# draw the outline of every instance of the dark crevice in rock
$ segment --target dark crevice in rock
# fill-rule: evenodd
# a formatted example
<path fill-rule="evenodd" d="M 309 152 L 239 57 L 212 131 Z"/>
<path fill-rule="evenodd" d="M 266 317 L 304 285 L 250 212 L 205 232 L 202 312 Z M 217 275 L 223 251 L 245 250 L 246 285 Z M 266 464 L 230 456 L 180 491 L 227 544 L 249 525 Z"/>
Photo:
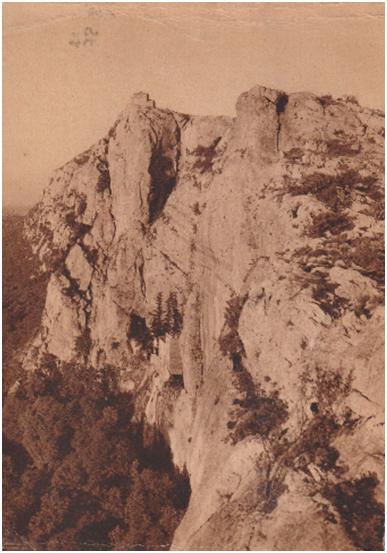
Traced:
<path fill-rule="evenodd" d="M 284 94 L 281 94 L 277 100 L 276 105 L 276 110 L 278 119 L 277 136 L 277 149 L 279 152 L 279 140 L 281 128 L 281 114 L 285 112 L 285 108 L 288 103 L 289 98 L 287 94 L 283 93 Z"/>
<path fill-rule="evenodd" d="M 187 273 L 166 254 L 160 250 L 158 250 L 163 257 L 174 267 L 180 271 L 183 275 L 189 279 L 190 275 Z"/>
<path fill-rule="evenodd" d="M 175 166 L 174 160 L 163 152 L 159 145 L 152 155 L 148 171 L 151 177 L 151 182 L 148 196 L 149 214 L 149 224 L 152 224 L 158 217 L 161 213 L 170 195 L 175 187 L 177 172 Z"/>
<path fill-rule="evenodd" d="M 147 325 L 145 318 L 141 317 L 140 315 L 133 311 L 130 315 L 129 330 L 128 328 L 127 335 L 128 341 L 133 340 L 141 349 L 148 359 L 153 352 L 153 337 L 151 332 Z"/>
<path fill-rule="evenodd" d="M 100 159 L 97 165 L 97 168 L 100 174 L 98 178 L 97 185 L 97 192 L 102 193 L 107 189 L 111 194 L 111 182 L 109 169 L 109 165 L 107 160 L 102 160 Z"/>
<path fill-rule="evenodd" d="M 144 298 L 146 298 L 146 283 L 144 277 L 144 258 L 142 252 L 142 250 L 139 251 L 136 261 L 136 268 L 138 272 L 140 279 L 141 292 Z"/>
<path fill-rule="evenodd" d="M 288 103 L 289 99 L 288 95 L 286 93 L 282 93 L 277 100 L 276 105 L 276 110 L 278 115 L 279 115 L 285 111 L 285 108 Z"/>

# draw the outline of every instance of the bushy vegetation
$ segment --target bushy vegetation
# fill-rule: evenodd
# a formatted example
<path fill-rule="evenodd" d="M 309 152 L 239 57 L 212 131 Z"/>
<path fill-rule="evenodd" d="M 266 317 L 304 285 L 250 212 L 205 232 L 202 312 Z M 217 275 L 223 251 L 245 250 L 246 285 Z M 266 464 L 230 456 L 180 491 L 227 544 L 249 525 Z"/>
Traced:
<path fill-rule="evenodd" d="M 350 241 L 350 256 L 352 264 L 357 267 L 361 274 L 374 280 L 379 287 L 383 288 L 385 281 L 385 258 L 384 235 L 380 233 L 375 235 L 374 237 L 358 237 Z"/>
<path fill-rule="evenodd" d="M 134 340 L 137 346 L 139 346 L 141 350 L 148 359 L 153 351 L 153 337 L 152 333 L 148 327 L 144 318 L 140 316 L 133 312 L 130 316 L 130 321 L 129 328 L 127 334 L 128 340 Z"/>
<path fill-rule="evenodd" d="M 353 95 L 345 95 L 344 94 L 343 99 L 346 103 L 354 104 L 355 105 L 359 105 L 359 102 L 357 98 Z"/>
<path fill-rule="evenodd" d="M 339 285 L 337 283 L 333 283 L 328 280 L 328 275 L 321 272 L 313 273 L 313 288 L 312 297 L 317 302 L 321 309 L 333 319 L 338 319 L 349 302 L 346 298 L 339 297 L 335 292 Z"/>
<path fill-rule="evenodd" d="M 244 347 L 238 332 L 239 321 L 243 307 L 247 299 L 247 295 L 243 297 L 235 295 L 227 303 L 225 315 L 225 324 L 219 340 L 221 353 L 233 362 L 233 383 L 239 395 L 233 401 L 234 408 L 229 412 L 230 418 L 228 425 L 230 432 L 230 439 L 234 444 L 249 436 L 258 436 L 265 440 L 288 419 L 287 405 L 279 396 L 278 390 L 268 393 L 259 385 L 254 382 L 249 372 L 243 364 L 243 360 L 246 356 Z"/>
<path fill-rule="evenodd" d="M 171 292 L 165 302 L 161 291 L 157 296 L 156 301 L 156 309 L 151 315 L 151 320 L 148 328 L 146 319 L 133 312 L 130 317 L 130 323 L 127 335 L 129 340 L 134 340 L 139 347 L 147 359 L 153 353 L 157 353 L 158 345 L 154 344 L 168 335 L 176 337 L 181 334 L 183 326 L 183 316 L 179 308 L 176 292 Z"/>
<path fill-rule="evenodd" d="M 323 495 L 332 503 L 340 515 L 341 521 L 347 533 L 351 538 L 355 546 L 361 550 L 368 551 L 384 551 L 384 506 L 375 499 L 375 489 L 379 483 L 378 479 L 375 473 L 371 473 L 352 480 L 345 480 L 335 484 L 330 483 L 326 485 L 323 491 Z"/>
<path fill-rule="evenodd" d="M 168 446 L 155 428 L 152 432 L 153 441 L 143 440 L 147 434 L 142 423 L 133 420 L 134 407 L 132 395 L 120 391 L 115 370 L 108 366 L 98 372 L 84 364 L 63 364 L 51 355 L 46 355 L 35 372 L 26 374 L 17 363 L 17 355 L 38 330 L 46 294 L 47 277 L 38 273 L 39 265 L 22 236 L 23 218 L 3 219 L 3 372 L 5 401 L 3 412 L 3 547 L 7 550 L 153 550 L 168 549 L 174 532 L 186 509 L 190 493 L 188 477 L 175 471 Z M 85 356 L 89 355 L 91 343 L 90 334 L 87 328 L 77 341 L 78 350 Z M 70 281 L 68 295 L 78 293 Z M 12 392 L 7 394 L 8 388 L 17 381 Z M 172 308 L 177 300 L 169 300 Z"/>
<path fill-rule="evenodd" d="M 17 379 L 21 369 L 18 359 L 17 353 L 35 336 L 38 331 L 44 307 L 48 278 L 47 273 L 42 273 L 39 261 L 32 251 L 28 241 L 24 239 L 23 234 L 24 217 L 16 215 L 5 215 L 3 219 L 3 248 L 2 252 L 3 282 L 3 303 L 2 307 L 3 337 L 3 393 L 7 393 L 8 389 Z"/>
<path fill-rule="evenodd" d="M 375 489 L 379 482 L 375 474 L 365 475 L 358 478 L 346 479 L 346 467 L 340 465 L 340 452 L 331 444 L 336 437 L 352 431 L 360 421 L 349 408 L 345 408 L 343 401 L 352 390 L 352 377 L 351 372 L 345 379 L 340 371 L 334 371 L 322 366 L 307 367 L 301 377 L 306 399 L 308 395 L 306 391 L 309 387 L 309 394 L 316 400 L 310 404 L 310 410 L 313 414 L 312 418 L 307 417 L 300 434 L 290 441 L 284 436 L 278 437 L 275 447 L 271 447 L 269 479 L 277 489 L 283 480 L 286 470 L 290 468 L 305 473 L 305 482 L 313 483 L 313 495 L 320 494 L 331 503 L 339 516 L 327 512 L 328 520 L 336 524 L 340 523 L 356 547 L 362 550 L 383 550 L 384 520 L 384 508 L 375 498 Z M 317 483 L 310 472 L 312 466 L 318 467 L 320 479 Z"/>
<path fill-rule="evenodd" d="M 301 395 L 310 414 L 304 413 L 300 421 L 301 428 L 291 429 L 285 425 L 289 419 L 289 407 L 274 387 L 268 392 L 259 383 L 255 383 L 244 365 L 245 351 L 238 332 L 239 321 L 246 298 L 235 296 L 228 302 L 225 315 L 225 324 L 220 340 L 221 352 L 233 362 L 233 382 L 238 395 L 234 400 L 228 424 L 230 441 L 234 444 L 248 437 L 256 437 L 261 441 L 264 451 L 266 481 L 259 483 L 259 492 L 263 499 L 261 507 L 268 514 L 276 508 L 278 498 L 286 491 L 285 478 L 289 470 L 303 473 L 304 482 L 313 497 L 319 494 L 329 501 L 335 511 L 335 515 L 323 503 L 321 508 L 331 523 L 340 523 L 356 547 L 366 550 L 383 550 L 383 506 L 375 500 L 375 490 L 378 480 L 375 474 L 351 479 L 345 478 L 347 468 L 340 465 L 340 453 L 332 444 L 337 437 L 354 430 L 359 420 L 349 408 L 345 407 L 344 400 L 352 390 L 352 373 L 345 377 L 340 370 L 332 370 L 324 366 L 306 367 L 300 378 Z M 329 309 L 332 316 L 336 316 L 340 307 L 331 303 L 331 298 L 324 295 L 330 293 L 334 295 L 334 290 L 322 290 L 316 286 L 317 299 Z M 319 481 L 314 476 L 314 470 L 318 471 Z"/>
<path fill-rule="evenodd" d="M 349 239 L 347 233 L 343 233 L 327 238 L 324 242 L 324 247 L 319 247 L 315 249 L 308 247 L 299 250 L 294 254 L 299 261 L 301 267 L 305 273 L 301 279 L 304 286 L 330 286 L 327 282 L 328 272 L 323 270 L 333 268 L 338 261 L 341 267 L 350 269 L 350 268 L 358 270 L 362 275 L 372 279 L 382 293 L 384 289 L 385 271 L 385 260 L 384 235 L 380 233 L 373 236 L 360 236 Z M 332 288 L 327 292 L 334 293 L 334 289 Z"/>
<path fill-rule="evenodd" d="M 377 183 L 377 178 L 370 176 L 364 177 L 354 170 L 347 170 L 335 175 L 330 175 L 316 172 L 305 177 L 301 184 L 290 181 L 287 187 L 287 192 L 294 196 L 312 194 L 329 209 L 336 212 L 350 207 L 356 195 L 363 199 L 375 202 L 380 202 L 384 201 L 384 195 Z"/>
<path fill-rule="evenodd" d="M 86 327 L 87 328 L 84 328 L 81 334 L 77 337 L 76 342 L 76 347 L 77 351 L 87 358 L 89 356 L 91 349 L 92 345 L 92 341 L 90 333 L 90 328 Z"/>
<path fill-rule="evenodd" d="M 156 302 L 157 306 L 152 315 L 151 329 L 152 333 L 155 338 L 162 338 L 168 334 L 174 337 L 180 336 L 183 326 L 183 316 L 179 308 L 176 292 L 170 292 L 166 301 L 164 303 L 161 291 L 157 296 Z"/>
<path fill-rule="evenodd" d="M 353 218 L 344 213 L 338 213 L 334 211 L 329 211 L 317 214 L 312 217 L 312 221 L 306 230 L 306 235 L 312 238 L 320 238 L 325 237 L 330 234 L 335 236 L 343 232 L 352 230 L 354 227 Z"/>
<path fill-rule="evenodd" d="M 355 220 L 347 211 L 357 198 L 365 205 L 365 214 L 373 216 L 378 221 L 384 218 L 384 196 L 376 178 L 372 176 L 363 176 L 354 170 L 347 170 L 334 176 L 320 173 L 314 173 L 304 178 L 300 186 L 290 180 L 287 185 L 287 192 L 294 196 L 311 194 L 324 204 L 326 211 L 316 214 L 305 230 L 305 235 L 311 238 L 319 238 L 323 240 L 322 245 L 315 249 L 307 247 L 297 251 L 295 256 L 304 272 L 299 278 L 303 287 L 311 286 L 313 299 L 318 303 L 322 310 L 334 319 L 339 318 L 349 302 L 335 293 L 337 285 L 329 281 L 329 272 L 323 269 L 333 268 L 338 263 L 342 268 L 354 269 L 374 280 L 378 288 L 382 291 L 384 287 L 384 271 L 385 263 L 383 235 L 379 233 L 371 237 L 359 235 L 350 239 L 348 233 L 355 228 Z"/>
<path fill-rule="evenodd" d="M 233 367 L 238 369 L 245 355 L 245 350 L 238 332 L 239 321 L 243 307 L 247 299 L 247 295 L 243 297 L 235 295 L 227 302 L 225 314 L 225 324 L 219 339 L 220 350 L 224 356 L 229 357 L 233 362 Z"/>
<path fill-rule="evenodd" d="M 55 358 L 49 357 L 39 370 L 23 378 L 15 395 L 8 396 L 4 409 L 4 486 L 3 511 L 6 540 L 13 542 L 12 547 L 28 542 L 32 550 L 157 550 L 169 547 L 174 530 L 180 521 L 188 502 L 190 492 L 187 478 L 174 470 L 169 449 L 160 435 L 149 445 L 144 445 L 142 424 L 133 422 L 134 407 L 131 394 L 120 392 L 114 370 L 108 367 L 99 372 L 81 365 L 59 364 Z"/>
<path fill-rule="evenodd" d="M 338 139 L 334 139 L 326 142 L 327 155 L 331 157 L 347 156 L 351 156 L 356 155 L 360 152 L 360 146 L 354 142 L 348 141 L 344 142 Z"/>
<path fill-rule="evenodd" d="M 248 436 L 257 436 L 263 439 L 269 439 L 272 434 L 288 419 L 288 407 L 285 401 L 281 399 L 277 390 L 266 392 L 259 384 L 255 384 L 246 368 L 240 363 L 238 368 L 234 367 L 234 384 L 239 393 L 237 398 L 233 401 L 234 408 L 230 413 L 231 419 L 228 423 L 228 427 L 231 431 L 230 438 L 233 443 L 237 443 Z"/>
<path fill-rule="evenodd" d="M 198 157 L 193 166 L 193 169 L 197 169 L 202 174 L 206 172 L 211 170 L 214 163 L 215 158 L 217 154 L 216 152 L 216 148 L 222 137 L 217 137 L 208 147 L 203 146 L 199 146 L 191 153 Z"/>
<path fill-rule="evenodd" d="M 326 94 L 316 99 L 321 103 L 321 105 L 324 107 L 328 107 L 329 105 L 333 105 L 337 104 L 337 101 L 333 98 L 331 94 Z"/>

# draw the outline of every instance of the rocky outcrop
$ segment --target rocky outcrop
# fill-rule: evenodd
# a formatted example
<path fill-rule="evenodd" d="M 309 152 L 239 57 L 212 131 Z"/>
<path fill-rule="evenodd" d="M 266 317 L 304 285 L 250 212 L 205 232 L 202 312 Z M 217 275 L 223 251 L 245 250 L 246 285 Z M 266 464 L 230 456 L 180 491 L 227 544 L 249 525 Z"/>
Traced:
<path fill-rule="evenodd" d="M 25 229 L 51 276 L 41 334 L 27 355 L 26 369 L 34 368 L 46 352 L 64 361 L 82 361 L 98 370 L 108 364 L 120 371 L 122 387 L 134 391 L 138 416 L 161 429 L 171 445 L 176 466 L 189 470 L 192 494 L 188 510 L 174 537 L 173 550 L 356 550 L 380 548 L 383 475 L 383 206 L 384 115 L 347 100 L 320 99 L 309 93 L 288 94 L 258 86 L 238 98 L 236 118 L 187 116 L 156 107 L 146 94 L 136 94 L 105 138 L 56 172 Z"/>

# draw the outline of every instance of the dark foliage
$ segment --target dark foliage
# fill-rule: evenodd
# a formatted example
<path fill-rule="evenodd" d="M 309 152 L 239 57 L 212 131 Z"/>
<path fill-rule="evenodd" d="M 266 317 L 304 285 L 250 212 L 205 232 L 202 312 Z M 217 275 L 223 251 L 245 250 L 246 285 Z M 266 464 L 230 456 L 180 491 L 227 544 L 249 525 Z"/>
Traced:
<path fill-rule="evenodd" d="M 166 332 L 170 334 L 175 337 L 180 336 L 183 326 L 183 317 L 179 310 L 178 305 L 177 296 L 176 292 L 171 292 L 168 297 L 166 304 L 166 309 L 165 324 Z"/>
<path fill-rule="evenodd" d="M 343 98 L 346 103 L 354 104 L 355 105 L 359 105 L 359 102 L 357 98 L 353 95 L 345 95 L 344 98 Z"/>
<path fill-rule="evenodd" d="M 312 194 L 328 208 L 334 211 L 338 211 L 350 207 L 355 196 L 358 195 L 366 200 L 369 199 L 375 202 L 379 202 L 383 201 L 384 196 L 380 188 L 377 183 L 377 179 L 371 176 L 364 177 L 354 170 L 348 170 L 336 175 L 329 175 L 322 173 L 314 173 L 304 178 L 304 181 L 299 185 L 294 182 L 289 182 L 287 192 L 294 196 Z"/>
<path fill-rule="evenodd" d="M 318 238 L 326 236 L 329 233 L 334 236 L 353 229 L 354 227 L 353 219 L 344 213 L 338 213 L 334 211 L 329 211 L 313 216 L 312 222 L 306 230 L 306 235 L 312 238 Z"/>
<path fill-rule="evenodd" d="M 227 303 L 225 314 L 225 324 L 219 339 L 220 350 L 224 356 L 228 357 L 232 360 L 235 367 L 238 367 L 243 357 L 245 357 L 245 350 L 238 332 L 239 321 L 243 307 L 247 299 L 247 295 L 241 297 L 234 295 Z"/>
<path fill-rule="evenodd" d="M 238 407 L 232 412 L 232 420 L 227 424 L 231 431 L 230 438 L 234 444 L 249 436 L 258 436 L 266 439 L 284 423 L 288 418 L 288 407 L 285 401 L 280 398 L 278 391 L 274 390 L 268 394 L 259 384 L 255 384 L 246 369 L 241 362 L 237 368 L 234 364 L 234 384 L 239 393 L 239 397 L 234 400 L 234 405 Z"/>
<path fill-rule="evenodd" d="M 376 474 L 372 473 L 352 480 L 347 480 L 334 484 L 327 485 L 324 490 L 324 495 L 334 506 L 340 514 L 341 521 L 347 533 L 351 538 L 355 546 L 361 550 L 368 551 L 384 551 L 384 545 L 383 541 L 384 535 L 384 506 L 376 500 L 374 495 L 376 486 L 379 484 Z"/>
<path fill-rule="evenodd" d="M 346 268 L 355 268 L 363 275 L 373 279 L 381 291 L 384 287 L 385 271 L 385 261 L 384 238 L 383 234 L 378 234 L 372 237 L 362 236 L 353 239 L 349 239 L 346 233 L 327 238 L 324 242 L 324 247 L 313 250 L 310 248 L 302 249 L 296 252 L 296 256 L 301 258 L 300 264 L 304 271 L 311 274 L 304 277 L 305 285 L 324 285 L 320 281 L 325 279 L 329 273 L 320 270 L 316 271 L 316 267 L 331 268 L 340 260 L 340 265 Z"/>
<path fill-rule="evenodd" d="M 174 337 L 180 336 L 183 328 L 183 316 L 179 308 L 176 292 L 170 292 L 165 304 L 163 300 L 163 295 L 160 291 L 157 296 L 156 301 L 157 306 L 155 311 L 152 314 L 152 319 L 150 327 L 154 339 L 159 339 L 164 337 L 169 334 Z"/>
<path fill-rule="evenodd" d="M 317 99 L 321 104 L 324 107 L 328 107 L 329 105 L 333 105 L 337 104 L 337 101 L 333 99 L 332 95 L 328 94 L 318 98 Z"/>
<path fill-rule="evenodd" d="M 40 262 L 32 252 L 28 241 L 23 238 L 23 229 L 24 217 L 15 215 L 3 216 L 3 249 L 2 253 L 3 281 L 3 303 L 2 307 L 3 337 L 3 393 L 7 393 L 8 389 L 17 379 L 20 373 L 20 367 L 16 355 L 38 331 L 44 307 L 47 286 L 49 275 L 41 272 Z"/>
<path fill-rule="evenodd" d="M 211 170 L 214 163 L 214 160 L 217 154 L 216 149 L 217 145 L 222 140 L 220 136 L 213 141 L 211 145 L 207 147 L 203 146 L 198 146 L 192 153 L 199 158 L 194 162 L 193 169 L 197 169 L 202 174 L 206 172 Z"/>
<path fill-rule="evenodd" d="M 349 142 L 344 142 L 340 140 L 336 139 L 335 140 L 331 140 L 326 143 L 327 152 L 328 156 L 332 157 L 347 156 L 352 156 L 358 154 L 360 150 L 360 146 L 358 146 Z"/>
<path fill-rule="evenodd" d="M 308 257 L 306 261 L 301 261 L 300 264 L 304 272 L 307 273 L 299 277 L 299 280 L 303 288 L 312 287 L 312 297 L 318 304 L 322 310 L 334 319 L 338 319 L 342 314 L 343 310 L 349 302 L 348 300 L 337 295 L 336 290 L 339 285 L 330 281 L 328 272 L 319 268 L 317 270 L 312 260 Z"/>
<path fill-rule="evenodd" d="M 384 287 L 385 277 L 385 251 L 383 235 L 378 235 L 374 237 L 359 237 L 351 241 L 350 240 L 351 254 L 351 260 L 354 265 L 358 266 L 361 273 L 366 276 L 376 281 L 379 286 Z"/>
<path fill-rule="evenodd" d="M 119 392 L 116 374 L 109 366 L 99 372 L 81 365 L 59 364 L 50 356 L 38 371 L 23 378 L 16 394 L 7 398 L 4 410 L 4 527 L 6 536 L 22 546 L 26 539 L 33 549 L 46 550 L 58 549 L 65 550 L 157 550 L 170 544 L 172 535 L 187 506 L 190 493 L 187 477 L 179 474 L 174 470 L 169 449 L 162 437 L 154 430 L 152 443 L 143 442 L 144 430 L 142 426 L 132 421 L 134 409 L 130 394 Z"/>
<path fill-rule="evenodd" d="M 335 294 L 335 291 L 338 286 L 338 284 L 330 282 L 324 278 L 317 277 L 317 283 L 314 285 L 312 295 L 313 299 L 318 303 L 321 309 L 333 319 L 338 319 L 342 314 L 343 310 L 349 302 L 349 300 L 340 297 Z"/>
<path fill-rule="evenodd" d="M 234 400 L 234 409 L 230 412 L 231 420 L 227 423 L 230 430 L 230 439 L 234 444 L 249 436 L 259 436 L 263 438 L 268 438 L 270 434 L 282 425 L 288 419 L 288 410 L 287 405 L 279 396 L 277 390 L 267 394 L 259 384 L 255 384 L 249 372 L 243 365 L 243 359 L 246 355 L 243 344 L 238 332 L 239 320 L 248 295 L 242 297 L 234 295 L 228 302 L 225 313 L 225 324 L 219 340 L 220 349 L 223 355 L 232 360 L 233 366 L 233 382 L 239 396 Z"/>
<path fill-rule="evenodd" d="M 3 266 L 5 270 L 3 316 L 7 326 L 3 329 L 5 390 L 18 378 L 19 382 L 14 392 L 6 397 L 3 412 L 3 516 L 4 548 L 11 550 L 149 550 L 169 547 L 174 530 L 179 523 L 189 500 L 190 490 L 187 476 L 178 474 L 173 467 L 170 451 L 162 436 L 154 429 L 152 443 L 144 442 L 142 425 L 132 420 L 134 409 L 131 395 L 119 390 L 116 373 L 109 366 L 99 372 L 83 365 L 61 364 L 53 355 L 45 355 L 35 373 L 26 374 L 11 363 L 13 357 L 38 328 L 45 297 L 47 279 L 42 280 L 36 274 L 39 266 L 21 235 L 23 219 L 17 218 L 4 222 Z M 78 347 L 84 355 L 88 355 L 91 342 L 88 329 L 78 339 Z M 133 321 L 132 329 L 140 338 L 143 325 Z M 76 285 L 70 282 L 69 294 L 78 292 Z M 18 318 L 19 308 L 23 308 L 23 316 Z"/>
<path fill-rule="evenodd" d="M 325 212 L 315 215 L 304 234 L 312 238 L 320 238 L 324 239 L 323 246 L 315 250 L 299 251 L 296 255 L 301 259 L 300 264 L 304 272 L 310 274 L 302 277 L 303 286 L 313 286 L 313 297 L 325 312 L 335 319 L 341 315 L 348 301 L 335 294 L 336 285 L 328 281 L 328 273 L 320 270 L 322 268 L 333 268 L 337 262 L 344 268 L 355 268 L 363 275 L 373 279 L 381 290 L 384 286 L 384 240 L 382 234 L 371 237 L 359 236 L 353 239 L 348 239 L 347 232 L 354 229 L 354 219 L 346 213 L 346 209 L 351 207 L 353 201 L 357 198 L 364 203 L 367 214 L 372 215 L 378 220 L 382 219 L 384 215 L 384 196 L 376 178 L 372 176 L 364 177 L 352 169 L 335 176 L 331 176 L 320 173 L 315 173 L 306 178 L 299 187 L 293 182 L 288 185 L 288 192 L 294 196 L 305 194 L 312 194 L 328 208 Z"/>
<path fill-rule="evenodd" d="M 349 409 L 343 411 L 339 408 L 341 403 L 351 390 L 351 374 L 345 380 L 340 372 L 331 371 L 323 367 L 318 366 L 313 368 L 307 368 L 301 377 L 301 383 L 311 388 L 312 396 L 318 400 L 311 403 L 312 418 L 308 418 L 303 425 L 299 434 L 289 439 L 287 435 L 288 429 L 279 425 L 273 428 L 267 437 L 263 437 L 267 459 L 267 481 L 266 488 L 267 504 L 265 508 L 270 512 L 276 507 L 278 497 L 284 490 L 284 481 L 286 474 L 289 470 L 301 471 L 304 475 L 304 481 L 313 483 L 315 489 L 316 483 L 310 471 L 310 465 L 315 465 L 319 469 L 322 480 L 318 488 L 319 492 L 330 482 L 340 482 L 346 469 L 339 465 L 339 451 L 331 445 L 335 438 L 341 434 L 349 431 L 357 424 L 358 420 L 353 418 L 353 412 Z M 333 522 L 337 522 L 333 517 Z"/>
<path fill-rule="evenodd" d="M 129 340 L 133 339 L 136 343 L 146 355 L 149 359 L 150 354 L 153 353 L 153 337 L 151 332 L 147 326 L 146 320 L 137 314 L 133 312 L 130 316 L 130 324 L 129 329 L 127 335 Z"/>
<path fill-rule="evenodd" d="M 156 309 L 152 314 L 151 330 L 153 335 L 157 338 L 161 338 L 165 336 L 167 332 L 164 319 L 163 297 L 162 292 L 159 292 L 156 299 L 156 305 L 157 305 Z"/>
<path fill-rule="evenodd" d="M 80 353 L 86 357 L 88 357 L 90 353 L 92 344 L 92 342 L 90 334 L 90 330 L 87 326 L 83 331 L 80 336 L 76 339 L 76 348 Z"/>

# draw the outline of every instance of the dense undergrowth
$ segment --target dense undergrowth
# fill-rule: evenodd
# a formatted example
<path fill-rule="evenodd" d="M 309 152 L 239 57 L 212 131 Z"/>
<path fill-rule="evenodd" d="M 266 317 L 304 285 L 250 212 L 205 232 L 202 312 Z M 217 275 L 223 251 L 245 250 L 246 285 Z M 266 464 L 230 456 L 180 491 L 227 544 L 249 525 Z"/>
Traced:
<path fill-rule="evenodd" d="M 338 319 L 344 312 L 350 303 L 348 299 L 340 297 L 336 292 L 338 284 L 331 281 L 329 271 L 336 266 L 345 269 L 353 269 L 372 281 L 380 295 L 378 301 L 383 301 L 385 278 L 385 260 L 384 235 L 380 232 L 376 232 L 372 235 L 366 232 L 368 227 L 359 225 L 358 218 L 349 212 L 355 202 L 361 202 L 363 207 L 361 213 L 366 216 L 374 219 L 376 224 L 384 219 L 384 195 L 378 179 L 373 176 L 364 176 L 351 168 L 332 175 L 316 172 L 304 177 L 300 183 L 289 179 L 284 191 L 292 196 L 311 195 L 320 201 L 325 210 L 313 215 L 304 232 L 305 237 L 321 240 L 317 247 L 307 246 L 296 251 L 294 256 L 304 273 L 298 278 L 303 288 L 311 288 L 313 298 L 323 311 L 333 319 Z M 361 309 L 356 308 L 355 314 L 369 316 L 369 308 Z M 365 303 L 371 298 L 363 298 Z"/>
<path fill-rule="evenodd" d="M 29 245 L 22 235 L 24 217 L 17 215 L 3 215 L 2 265 L 3 269 L 3 296 L 2 311 L 3 333 L 3 394 L 6 394 L 8 390 L 20 373 L 21 369 L 17 354 L 35 335 L 39 327 L 44 307 L 48 279 L 47 274 L 40 272 L 40 265 L 37 259 L 33 254 Z"/>
<path fill-rule="evenodd" d="M 20 545 L 25 541 L 41 550 L 147 550 L 168 549 L 175 529 L 181 519 L 188 502 L 190 491 L 187 477 L 176 472 L 173 466 L 169 449 L 162 436 L 155 433 L 151 444 L 143 443 L 144 430 L 141 424 L 133 422 L 134 407 L 131 395 L 120 391 L 114 369 L 108 367 L 96 374 L 95 369 L 73 364 L 61 364 L 50 355 L 39 370 L 21 379 L 17 392 L 6 400 L 4 411 L 4 480 L 3 517 L 6 541 Z"/>
<path fill-rule="evenodd" d="M 285 483 L 287 473 L 292 470 L 301 474 L 308 495 L 314 498 L 321 496 L 330 503 L 331 509 L 321 502 L 321 511 L 329 522 L 335 524 L 340 523 L 355 547 L 365 550 L 383 550 L 384 522 L 384 508 L 374 495 L 379 482 L 376 473 L 364 474 L 356 478 L 348 478 L 348 468 L 340 463 L 340 453 L 334 445 L 335 438 L 352 433 L 362 422 L 362 418 L 356 416 L 344 401 L 352 391 L 352 372 L 345 377 L 340 369 L 332 370 L 325 366 L 309 364 L 298 378 L 305 408 L 309 405 L 309 414 L 304 413 L 304 417 L 297 429 L 292 429 L 289 419 L 290 407 L 277 390 L 266 391 L 260 383 L 254 380 L 244 364 L 245 350 L 238 331 L 239 321 L 247 296 L 241 297 L 235 295 L 228 302 L 225 313 L 225 324 L 219 340 L 221 352 L 232 361 L 234 387 L 236 394 L 228 420 L 229 439 L 234 445 L 248 437 L 260 440 L 263 446 L 266 479 L 264 483 L 260 482 L 263 512 L 268 514 L 277 508 L 277 499 L 288 490 Z M 317 298 L 327 303 L 328 298 Z M 340 316 L 335 312 L 330 315 Z"/>
<path fill-rule="evenodd" d="M 233 361 L 233 383 L 238 393 L 233 402 L 233 409 L 229 412 L 230 418 L 228 424 L 231 442 L 235 444 L 249 436 L 257 436 L 263 438 L 267 438 L 275 432 L 288 418 L 288 406 L 280 397 L 278 391 L 267 392 L 258 384 L 254 382 L 249 372 L 244 365 L 243 360 L 246 356 L 243 344 L 238 333 L 239 321 L 243 307 L 247 299 L 247 295 L 243 297 L 235 295 L 228 302 L 225 314 L 225 325 L 219 341 L 221 353 Z"/>
<path fill-rule="evenodd" d="M 21 218 L 5 223 L 3 258 L 4 266 L 3 313 L 4 329 L 3 340 L 5 400 L 3 414 L 3 549 L 11 550 L 168 550 L 174 532 L 186 509 L 190 495 L 189 478 L 174 469 L 170 449 L 156 429 L 146 431 L 143 424 L 133 420 L 134 407 L 132 395 L 121 391 L 114 368 L 109 366 L 98 372 L 84 364 L 64 364 L 52 356 L 45 356 L 36 372 L 25 374 L 14 360 L 39 327 L 46 293 L 47 277 L 39 276 L 37 261 L 31 257 L 21 233 L 23 222 Z M 178 332 L 179 316 L 175 297 L 170 297 L 162 321 L 167 332 Z M 79 339 L 78 347 L 86 354 L 91 342 L 87 333 Z M 7 394 L 9 388 L 17 379 L 19 383 Z M 144 439 L 151 434 L 152 440 Z"/>

